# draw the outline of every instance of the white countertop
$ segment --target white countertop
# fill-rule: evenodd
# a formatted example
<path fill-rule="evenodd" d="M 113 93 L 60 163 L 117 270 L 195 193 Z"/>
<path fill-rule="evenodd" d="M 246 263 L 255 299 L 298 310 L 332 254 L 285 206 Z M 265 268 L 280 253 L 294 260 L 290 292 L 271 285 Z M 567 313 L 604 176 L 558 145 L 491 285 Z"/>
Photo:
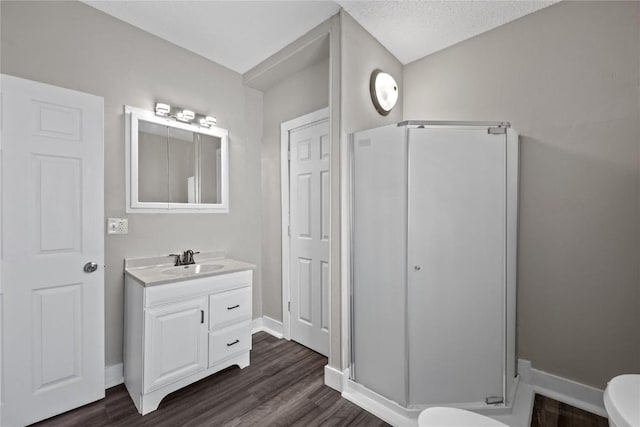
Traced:
<path fill-rule="evenodd" d="M 218 275 L 254 269 L 256 266 L 252 264 L 230 258 L 226 258 L 225 254 L 218 252 L 211 252 L 194 255 L 194 260 L 196 264 L 185 266 L 175 266 L 175 256 L 168 256 L 124 259 L 124 272 L 138 281 L 145 287 L 165 284 L 205 277 Z M 207 268 L 216 268 L 212 270 Z"/>

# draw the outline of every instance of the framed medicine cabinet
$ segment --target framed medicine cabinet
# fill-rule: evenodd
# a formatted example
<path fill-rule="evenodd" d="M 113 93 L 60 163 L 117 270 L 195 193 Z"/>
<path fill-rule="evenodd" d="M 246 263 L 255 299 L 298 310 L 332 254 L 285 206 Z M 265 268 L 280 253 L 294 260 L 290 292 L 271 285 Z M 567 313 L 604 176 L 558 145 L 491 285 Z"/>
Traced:
<path fill-rule="evenodd" d="M 229 209 L 229 187 L 228 130 L 214 126 L 206 127 L 156 115 L 152 112 L 125 105 L 126 179 L 126 213 L 227 213 Z"/>

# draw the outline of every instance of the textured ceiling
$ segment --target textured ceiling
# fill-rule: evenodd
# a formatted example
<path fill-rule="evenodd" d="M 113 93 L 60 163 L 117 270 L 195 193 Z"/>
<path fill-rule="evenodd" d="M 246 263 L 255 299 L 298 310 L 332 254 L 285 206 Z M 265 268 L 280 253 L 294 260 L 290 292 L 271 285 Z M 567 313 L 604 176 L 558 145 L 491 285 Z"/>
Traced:
<path fill-rule="evenodd" d="M 301 36 L 337 12 L 341 6 L 394 55 L 405 64 L 506 23 L 554 3 L 550 1 L 471 0 L 453 1 L 408 0 L 400 1 L 379 0 L 375 1 L 244 1 L 124 0 L 120 1 L 102 0 L 84 0 L 91 6 L 240 73 L 244 73 Z"/>
<path fill-rule="evenodd" d="M 401 62 L 405 64 L 492 29 L 552 4 L 555 1 L 510 1 L 504 0 L 444 1 L 349 1 L 338 1 L 344 9 L 394 55 Z"/>

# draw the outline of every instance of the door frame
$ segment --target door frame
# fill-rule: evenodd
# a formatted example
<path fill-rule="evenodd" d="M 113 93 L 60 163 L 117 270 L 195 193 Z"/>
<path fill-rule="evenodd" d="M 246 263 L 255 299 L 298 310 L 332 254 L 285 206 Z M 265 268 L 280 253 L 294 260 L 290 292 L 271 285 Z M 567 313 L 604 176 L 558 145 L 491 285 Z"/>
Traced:
<path fill-rule="evenodd" d="M 291 340 L 289 303 L 290 301 L 290 267 L 291 245 L 289 232 L 290 222 L 290 163 L 289 149 L 290 133 L 301 128 L 308 127 L 329 119 L 329 106 L 301 116 L 285 122 L 281 123 L 280 127 L 281 141 L 281 216 L 282 266 L 282 313 L 283 337 L 288 340 Z"/>

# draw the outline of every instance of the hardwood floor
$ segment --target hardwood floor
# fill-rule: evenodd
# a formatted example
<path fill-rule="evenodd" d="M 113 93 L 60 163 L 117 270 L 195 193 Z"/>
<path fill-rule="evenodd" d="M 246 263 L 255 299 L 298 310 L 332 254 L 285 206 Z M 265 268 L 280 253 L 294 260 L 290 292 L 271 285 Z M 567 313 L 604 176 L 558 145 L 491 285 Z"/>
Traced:
<path fill-rule="evenodd" d="M 107 390 L 105 399 L 35 424 L 39 426 L 72 427 L 81 426 L 101 427 L 112 426 L 196 427 L 201 426 L 374 426 L 388 426 L 383 421 L 341 397 L 339 393 L 324 385 L 324 366 L 327 362 L 326 358 L 296 343 L 276 338 L 263 332 L 253 335 L 253 349 L 251 355 L 251 365 L 243 370 L 232 367 L 171 394 L 162 401 L 158 410 L 143 417 L 137 412 L 124 386 L 120 385 Z M 531 427 L 608 427 L 607 419 L 536 394 Z"/>
<path fill-rule="evenodd" d="M 608 427 L 608 421 L 607 419 L 560 402 L 553 399 L 536 394 L 534 404 L 531 427 Z"/>
<path fill-rule="evenodd" d="M 338 392 L 324 385 L 324 367 L 327 362 L 326 358 L 296 343 L 276 338 L 262 332 L 253 336 L 253 347 L 250 366 L 242 370 L 232 367 L 171 394 L 162 401 L 158 410 L 142 417 L 136 410 L 124 386 L 120 385 L 107 390 L 105 399 L 41 422 L 36 426 L 89 426 L 93 427 L 114 426 L 190 426 L 360 426 L 387 426 L 384 422 L 341 397 Z"/>

